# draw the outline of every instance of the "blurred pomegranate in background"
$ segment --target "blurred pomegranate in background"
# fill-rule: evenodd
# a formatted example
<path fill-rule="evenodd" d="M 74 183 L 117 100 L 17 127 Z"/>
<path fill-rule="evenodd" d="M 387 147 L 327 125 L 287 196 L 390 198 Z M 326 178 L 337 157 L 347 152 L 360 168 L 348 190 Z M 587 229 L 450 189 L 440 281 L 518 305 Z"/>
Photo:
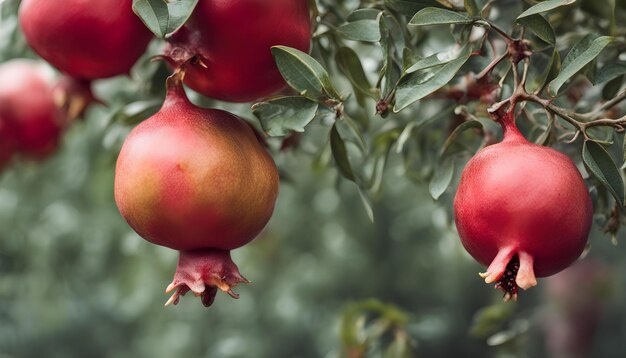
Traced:
<path fill-rule="evenodd" d="M 53 93 L 55 86 L 53 71 L 43 64 L 33 60 L 25 59 L 16 59 L 0 64 L 0 138 L 2 139 L 0 161 L 6 163 L 15 151 L 27 158 L 34 159 L 43 159 L 54 151 L 58 146 L 61 132 L 64 126 L 64 115 L 55 102 Z"/>

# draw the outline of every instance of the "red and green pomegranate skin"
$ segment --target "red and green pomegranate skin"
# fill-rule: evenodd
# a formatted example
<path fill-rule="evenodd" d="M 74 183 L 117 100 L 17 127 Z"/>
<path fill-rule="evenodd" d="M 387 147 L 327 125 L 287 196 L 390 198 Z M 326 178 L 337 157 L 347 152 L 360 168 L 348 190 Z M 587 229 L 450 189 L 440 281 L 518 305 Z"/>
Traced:
<path fill-rule="evenodd" d="M 132 0 L 101 0 L 95 1 L 75 0 L 52 1 L 48 0 L 22 0 L 19 11 L 19 23 L 28 43 L 41 57 L 60 70 L 74 77 L 87 80 L 92 79 L 105 78 L 127 73 L 145 50 L 152 37 L 151 33 L 132 11 Z"/>
<path fill-rule="evenodd" d="M 42 159 L 57 149 L 60 140 L 60 136 L 64 126 L 62 112 L 55 103 L 53 91 L 55 86 L 53 71 L 43 64 L 33 60 L 25 59 L 14 59 L 0 65 L 0 122 L 0 138 L 8 140 L 0 145 L 2 152 L 1 156 L 6 163 L 13 153 L 18 152 L 26 158 L 35 159 Z"/>
<path fill-rule="evenodd" d="M 221 110 L 200 108 L 190 103 L 185 95 L 179 78 L 174 75 L 168 82 L 168 94 L 160 111 L 134 128 L 124 143 L 117 161 L 115 181 L 115 200 L 122 215 L 133 229 L 147 241 L 180 251 L 180 261 L 174 281 L 167 291 L 177 290 L 168 303 L 178 301 L 178 297 L 191 289 L 207 306 L 212 302 L 216 287 L 236 297 L 231 288 L 240 282 L 246 282 L 230 259 L 229 251 L 242 246 L 255 238 L 270 219 L 277 196 L 279 179 L 274 162 L 248 125 L 236 116 Z"/>
<path fill-rule="evenodd" d="M 214 0 L 199 2 L 188 24 L 177 32 L 171 39 L 165 55 L 175 66 L 183 66 L 186 73 L 185 84 L 196 91 L 210 98 L 234 102 L 244 102 L 253 101 L 273 94 L 286 86 L 285 82 L 275 64 L 271 51 L 271 46 L 280 45 L 292 47 L 305 52 L 309 52 L 311 37 L 311 24 L 308 4 L 308 0 Z M 192 57 L 196 61 L 187 61 Z"/>
<path fill-rule="evenodd" d="M 462 174 L 454 202 L 456 225 L 464 248 L 479 262 L 489 268 L 481 275 L 487 283 L 498 282 L 496 286 L 506 291 L 505 299 L 517 297 L 517 286 L 525 289 L 536 285 L 536 277 L 550 276 L 568 267 L 579 257 L 585 247 L 592 220 L 592 202 L 584 181 L 574 163 L 565 155 L 553 149 L 529 143 L 517 129 L 512 114 L 507 114 L 503 120 L 504 138 L 502 142 L 485 148 L 475 155 L 468 163 Z"/>

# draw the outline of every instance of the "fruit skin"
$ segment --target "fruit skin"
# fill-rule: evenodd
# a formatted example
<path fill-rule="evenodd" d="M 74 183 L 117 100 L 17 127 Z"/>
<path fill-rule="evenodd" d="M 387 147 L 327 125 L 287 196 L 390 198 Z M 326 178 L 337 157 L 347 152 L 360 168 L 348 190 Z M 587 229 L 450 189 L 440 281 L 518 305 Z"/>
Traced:
<path fill-rule="evenodd" d="M 238 271 L 231 259 L 229 251 L 244 245 L 253 239 L 269 221 L 277 198 L 279 179 L 275 164 L 250 127 L 238 117 L 221 110 L 199 108 L 189 102 L 183 91 L 180 74 L 174 74 L 168 81 L 168 93 L 160 111 L 134 128 L 125 141 L 117 161 L 114 194 L 120 213 L 137 233 L 150 242 L 181 251 L 179 263 L 174 280 L 168 287 L 167 292 L 177 290 L 166 304 L 177 303 L 180 296 L 191 290 L 208 306 L 212 303 L 217 288 L 237 298 L 232 288 L 240 282 L 248 282 Z"/>
<path fill-rule="evenodd" d="M 185 98 L 170 94 L 159 112 L 133 129 L 122 147 L 116 166 L 115 199 L 122 214 L 137 233 L 150 242 L 178 250 L 189 250 L 205 248 L 229 250 L 242 246 L 253 239 L 265 225 L 271 216 L 278 189 L 278 174 L 272 159 L 256 138 L 249 126 L 235 116 L 222 110 L 197 108 Z"/>
<path fill-rule="evenodd" d="M 127 73 L 145 50 L 152 37 L 151 33 L 132 11 L 132 0 L 102 0 L 98 1 L 66 0 L 62 3 L 46 0 L 22 0 L 19 11 L 19 22 L 28 43 L 41 57 L 60 70 L 76 78 L 85 79 L 105 78 Z"/>
<path fill-rule="evenodd" d="M 585 247 L 592 220 L 592 202 L 585 183 L 573 162 L 565 155 L 555 150 L 528 142 L 516 128 L 512 114 L 507 114 L 503 122 L 505 134 L 502 142 L 483 149 L 470 160 L 463 172 L 454 201 L 455 221 L 463 246 L 480 264 L 489 265 L 486 273 L 481 275 L 489 283 L 499 280 L 515 256 L 519 261 L 519 270 L 515 279 L 517 286 L 526 289 L 536 284 L 536 277 L 545 277 L 557 273 L 572 264 L 580 255 Z M 516 290 L 511 294 L 515 299 Z"/>
<path fill-rule="evenodd" d="M 12 152 L 19 152 L 26 157 L 32 159 L 43 159 L 54 151 L 58 146 L 62 130 L 64 126 L 62 113 L 55 103 L 53 92 L 55 86 L 53 72 L 44 65 L 33 60 L 21 59 L 14 59 L 0 65 L 0 130 L 2 139 L 10 138 L 8 143 L 2 144 L 2 157 L 9 158 Z"/>
<path fill-rule="evenodd" d="M 176 67 L 183 67 L 186 73 L 185 84 L 196 91 L 210 98 L 234 102 L 248 102 L 273 94 L 286 85 L 275 64 L 270 48 L 275 45 L 284 45 L 308 52 L 310 47 L 311 33 L 311 24 L 307 0 L 214 0 L 199 2 L 188 24 L 177 32 L 170 40 L 170 44 L 164 56 Z M 187 61 L 193 57 L 197 61 Z"/>

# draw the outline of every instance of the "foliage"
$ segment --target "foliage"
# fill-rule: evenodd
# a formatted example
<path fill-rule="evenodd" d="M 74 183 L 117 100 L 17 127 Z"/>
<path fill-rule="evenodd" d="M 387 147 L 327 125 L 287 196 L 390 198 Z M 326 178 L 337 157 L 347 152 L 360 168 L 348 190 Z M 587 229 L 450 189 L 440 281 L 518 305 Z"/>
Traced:
<path fill-rule="evenodd" d="M 600 261 L 612 269 L 614 286 L 626 284 L 626 267 L 623 250 L 609 243 L 603 230 L 618 238 L 623 217 L 625 151 L 626 2 L 622 0 L 551 0 L 547 1 L 481 0 L 317 0 L 312 52 L 307 54 L 280 45 L 271 49 L 278 67 L 292 90 L 252 105 L 218 102 L 192 94 L 195 103 L 231 110 L 264 131 L 283 178 L 278 207 L 266 231 L 250 245 L 233 253 L 242 271 L 254 284 L 239 288 L 239 301 L 220 298 L 210 310 L 183 302 L 174 309 L 162 309 L 162 289 L 173 271 L 176 252 L 144 243 L 119 217 L 112 198 L 113 167 L 121 144 L 132 126 L 157 111 L 163 97 L 167 65 L 149 59 L 161 53 L 163 40 L 155 40 L 131 75 L 97 82 L 94 91 L 108 106 L 93 105 L 65 136 L 61 151 L 44 163 L 17 162 L 0 176 L 0 352 L 9 357 L 66 356 L 355 357 L 545 356 L 551 339 L 543 313 L 552 297 L 541 288 L 559 280 L 557 275 L 523 294 L 519 303 L 502 306 L 499 295 L 483 285 L 475 273 L 482 269 L 463 250 L 454 229 L 450 203 L 462 166 L 477 150 L 498 140 L 500 133 L 492 118 L 502 110 L 515 110 L 525 136 L 538 144 L 554 146 L 579 162 L 594 197 L 596 220 L 586 261 Z M 604 311 L 592 348 L 592 356 L 615 357 L 626 334 L 622 292 L 618 290 L 597 300 Z M 157 36 L 164 39 L 184 23 L 197 1 L 135 1 L 134 9 Z M 18 57 L 36 57 L 27 46 L 16 23 L 18 0 L 0 1 L 0 61 Z"/>

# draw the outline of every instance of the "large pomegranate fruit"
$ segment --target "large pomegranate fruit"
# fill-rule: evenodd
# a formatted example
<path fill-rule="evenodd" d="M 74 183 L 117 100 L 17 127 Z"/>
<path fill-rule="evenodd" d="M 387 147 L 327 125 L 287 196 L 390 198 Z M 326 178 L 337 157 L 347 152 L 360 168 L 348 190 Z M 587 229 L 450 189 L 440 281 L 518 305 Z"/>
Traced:
<path fill-rule="evenodd" d="M 63 128 L 63 114 L 54 101 L 53 90 L 55 86 L 54 75 L 51 69 L 42 64 L 32 60 L 22 59 L 16 59 L 3 63 L 0 67 L 0 131 L 2 139 L 7 141 L 0 145 L 2 151 L 0 155 L 5 161 L 9 159 L 12 153 L 16 151 L 29 158 L 36 159 L 41 159 L 53 152 L 58 146 L 61 132 Z"/>
<path fill-rule="evenodd" d="M 183 67 L 187 74 L 184 81 L 191 88 L 208 97 L 221 100 L 236 102 L 252 101 L 274 93 L 286 85 L 274 62 L 270 48 L 275 45 L 289 46 L 307 52 L 310 46 L 311 28 L 308 0 L 216 0 L 199 2 L 188 24 L 179 30 L 170 40 L 165 56 L 175 67 Z"/>
<path fill-rule="evenodd" d="M 19 22 L 28 43 L 41 57 L 60 70 L 78 79 L 93 79 L 104 78 L 127 73 L 145 50 L 152 37 L 151 33 L 132 11 L 132 0 L 102 0 L 96 1 L 74 0 L 55 1 L 43 0 L 22 0 L 19 11 Z"/>
<path fill-rule="evenodd" d="M 586 186 L 574 163 L 565 155 L 553 149 L 533 144 L 527 141 L 515 126 L 513 115 L 510 111 L 499 120 L 504 130 L 504 138 L 502 142 L 485 148 L 475 155 L 468 163 L 462 174 L 454 202 L 456 224 L 463 246 L 478 261 L 489 268 L 481 275 L 487 283 L 497 282 L 495 286 L 505 291 L 505 300 L 517 298 L 518 287 L 525 289 L 536 285 L 536 277 L 545 277 L 556 273 L 567 267 L 579 257 L 585 247 L 592 220 L 592 203 Z"/>
<path fill-rule="evenodd" d="M 272 214 L 278 190 L 278 174 L 274 162 L 248 125 L 236 116 L 221 110 L 199 108 L 189 102 L 183 90 L 180 71 L 168 79 L 166 100 L 159 112 L 133 129 L 123 145 L 116 165 L 115 184 L 115 200 L 122 215 L 137 233 L 150 242 L 180 251 L 179 264 L 172 283 L 167 287 L 167 292 L 176 291 L 165 305 L 178 302 L 180 296 L 191 290 L 194 294 L 202 296 L 202 302 L 207 306 L 212 303 L 218 288 L 236 298 L 232 288 L 240 282 L 247 282 L 239 273 L 237 267 L 230 258 L 230 251 L 251 241 L 264 227 Z"/>

